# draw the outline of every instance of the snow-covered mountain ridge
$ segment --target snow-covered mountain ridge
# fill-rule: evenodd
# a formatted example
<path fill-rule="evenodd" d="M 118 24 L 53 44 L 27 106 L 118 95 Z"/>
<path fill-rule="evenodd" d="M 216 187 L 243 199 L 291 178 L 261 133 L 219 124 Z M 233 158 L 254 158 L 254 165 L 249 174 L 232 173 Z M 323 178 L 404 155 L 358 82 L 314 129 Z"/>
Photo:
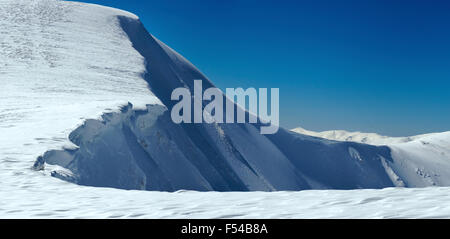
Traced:
<path fill-rule="evenodd" d="M 320 132 L 309 131 L 302 128 L 296 128 L 291 131 L 320 138 L 340 141 L 351 142 L 358 142 L 376 145 L 384 145 L 390 148 L 393 161 L 390 165 L 395 173 L 407 183 L 406 186 L 413 187 L 420 187 L 438 185 L 448 185 L 450 180 L 449 176 L 450 170 L 450 132 L 436 133 L 407 137 L 393 137 L 383 136 L 373 133 L 350 132 L 342 130 L 336 130 Z"/>
<path fill-rule="evenodd" d="M 144 75 L 158 76 L 158 72 L 149 72 L 147 67 L 161 63 L 159 77 L 183 79 L 181 72 L 197 72 L 194 67 L 155 38 L 154 50 L 163 49 L 169 55 L 145 53 L 147 44 L 138 47 L 129 35 L 138 30 L 145 33 L 135 15 L 119 10 L 95 5 L 55 0 L 0 0 L 0 146 L 0 218 L 344 218 L 425 218 L 450 217 L 449 188 L 439 187 L 415 188 L 390 188 L 379 190 L 314 190 L 274 192 L 198 192 L 181 190 L 174 193 L 80 186 L 57 178 L 88 185 L 171 191 L 181 187 L 190 187 L 202 190 L 216 189 L 226 191 L 230 189 L 251 190 L 280 190 L 292 188 L 328 188 L 349 189 L 361 187 L 377 188 L 404 184 L 408 186 L 450 185 L 448 178 L 448 133 L 438 134 L 402 145 L 377 147 L 353 142 L 338 142 L 295 133 L 282 129 L 277 135 L 262 137 L 252 125 L 232 125 L 226 126 L 206 125 L 198 129 L 185 129 L 164 119 L 168 108 L 163 102 L 165 89 Z M 42 154 L 47 161 L 43 170 L 36 171 L 29 169 Z M 160 168 L 141 166 L 139 159 L 155 158 L 147 163 L 165 163 Z M 188 174 L 167 183 L 167 179 L 176 177 L 170 171 L 178 168 Z M 195 165 L 196 160 L 188 160 L 185 156 L 199 155 L 209 163 Z M 169 61 L 173 76 L 163 75 L 161 70 Z M 200 147 L 202 139 L 214 139 L 209 147 Z M 205 174 L 203 170 L 222 175 L 216 181 L 208 180 L 217 177 Z M 303 181 L 287 184 L 293 177 Z M 151 177 L 164 175 L 159 182 Z M 92 175 L 98 175 L 101 180 L 91 180 Z M 138 157 L 139 153 L 152 152 Z M 166 157 L 176 154 L 181 157 Z M 105 163 L 110 154 L 112 159 Z"/>
<path fill-rule="evenodd" d="M 43 161 L 70 169 L 70 173 L 57 171 L 51 172 L 54 176 L 84 185 L 136 189 L 172 191 L 183 189 L 206 191 L 210 190 L 223 191 L 253 191 L 296 190 L 318 188 L 338 188 L 342 189 L 365 188 L 381 188 L 395 185 L 382 163 L 390 160 L 389 150 L 385 147 L 378 147 L 353 143 L 318 140 L 311 137 L 293 134 L 283 129 L 274 135 L 265 136 L 258 133 L 259 124 L 187 124 L 175 125 L 167 115 L 172 103 L 170 96 L 172 90 L 178 87 L 186 87 L 192 91 L 194 79 L 201 79 L 205 88 L 214 86 L 200 71 L 183 57 L 149 34 L 137 18 L 118 14 L 118 23 L 134 48 L 144 59 L 146 71 L 142 78 L 147 81 L 153 94 L 159 98 L 166 107 L 151 107 L 143 111 L 134 109 L 130 106 L 120 112 L 106 115 L 99 121 L 88 121 L 72 133 L 70 138 L 79 148 L 60 151 L 49 151 L 38 163 Z"/>
<path fill-rule="evenodd" d="M 427 134 L 414 136 L 404 137 L 393 137 L 385 136 L 374 133 L 352 132 L 347 131 L 343 130 L 333 130 L 318 132 L 307 130 L 303 128 L 299 127 L 291 130 L 292 131 L 301 134 L 332 140 L 341 141 L 357 142 L 362 143 L 374 145 L 389 145 L 401 143 L 405 143 L 420 139 L 428 136 L 432 136 L 434 134 Z"/>

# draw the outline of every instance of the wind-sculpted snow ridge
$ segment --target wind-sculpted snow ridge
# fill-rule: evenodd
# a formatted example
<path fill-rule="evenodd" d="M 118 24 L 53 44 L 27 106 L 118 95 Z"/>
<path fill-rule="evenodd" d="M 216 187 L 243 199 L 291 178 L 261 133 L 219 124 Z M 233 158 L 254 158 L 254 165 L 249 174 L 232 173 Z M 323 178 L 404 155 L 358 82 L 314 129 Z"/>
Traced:
<path fill-rule="evenodd" d="M 183 189 L 203 191 L 266 191 L 326 188 L 340 189 L 379 188 L 394 186 L 400 181 L 391 170 L 387 170 L 386 163 L 392 160 L 389 148 L 373 146 L 349 142 L 336 142 L 292 133 L 282 129 L 275 135 L 264 136 L 259 133 L 260 124 L 175 124 L 171 121 L 169 112 L 173 104 L 170 100 L 170 93 L 177 87 L 186 87 L 192 91 L 194 80 L 201 79 L 205 88 L 214 86 L 203 74 L 184 58 L 148 33 L 140 21 L 136 18 L 118 14 L 120 25 L 135 49 L 145 60 L 146 74 L 142 75 L 148 83 L 151 90 L 165 106 L 157 105 L 150 105 L 144 110 L 134 110 L 130 104 L 120 112 L 104 114 L 101 120 L 90 120 L 70 134 L 70 139 L 78 148 L 59 151 L 49 151 L 36 161 L 35 168 L 40 169 L 47 164 L 59 165 L 67 169 L 53 171 L 52 176 L 83 185 L 132 189 L 174 191 Z"/>
<path fill-rule="evenodd" d="M 389 157 L 389 149 L 352 143 L 325 142 L 304 136 L 279 134 L 276 140 L 282 143 L 297 147 L 293 154 L 302 152 L 303 157 L 288 158 L 270 140 L 259 134 L 256 128 L 249 124 L 245 125 L 225 124 L 221 125 L 207 124 L 196 126 L 188 124 L 184 125 L 173 124 L 170 118 L 170 112 L 162 105 L 148 105 L 146 110 L 133 110 L 130 104 L 119 113 L 109 113 L 104 115 L 102 120 L 90 120 L 71 133 L 70 138 L 79 148 L 75 150 L 49 151 L 34 166 L 39 168 L 43 162 L 59 165 L 71 171 L 57 170 L 52 172 L 53 176 L 82 185 L 146 190 L 175 191 L 182 189 L 204 191 L 255 191 L 296 190 L 318 188 L 378 188 L 393 185 L 383 167 L 382 160 Z"/>

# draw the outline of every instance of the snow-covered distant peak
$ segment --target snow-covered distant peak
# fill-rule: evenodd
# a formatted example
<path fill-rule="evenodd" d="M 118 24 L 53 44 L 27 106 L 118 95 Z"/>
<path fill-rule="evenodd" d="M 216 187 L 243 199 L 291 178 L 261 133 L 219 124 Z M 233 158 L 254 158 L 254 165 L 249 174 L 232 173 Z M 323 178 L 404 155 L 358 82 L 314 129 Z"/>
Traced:
<path fill-rule="evenodd" d="M 298 128 L 292 129 L 292 131 L 301 134 L 322 138 L 339 141 L 346 141 L 362 143 L 374 145 L 388 145 L 411 142 L 425 137 L 431 136 L 436 134 L 427 134 L 414 136 L 404 137 L 394 137 L 384 136 L 374 133 L 352 132 L 347 131 L 343 130 L 334 130 L 319 132 L 311 131 L 300 127 Z"/>

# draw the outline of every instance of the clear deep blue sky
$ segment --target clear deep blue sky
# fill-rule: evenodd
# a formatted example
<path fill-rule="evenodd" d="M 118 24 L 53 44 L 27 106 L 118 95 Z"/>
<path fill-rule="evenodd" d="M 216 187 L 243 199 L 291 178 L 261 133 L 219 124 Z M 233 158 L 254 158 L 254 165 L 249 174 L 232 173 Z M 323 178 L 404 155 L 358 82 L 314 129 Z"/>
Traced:
<path fill-rule="evenodd" d="M 300 1 L 172 0 L 86 0 L 91 2 L 123 9 L 137 14 L 151 33 L 186 57 L 222 89 L 229 87 L 275 87 L 280 88 L 280 121 L 282 126 L 289 128 L 301 126 L 313 130 L 344 129 L 354 131 L 374 132 L 392 136 L 402 136 L 450 130 L 450 1 L 405 1 L 382 0 L 348 1 Z"/>

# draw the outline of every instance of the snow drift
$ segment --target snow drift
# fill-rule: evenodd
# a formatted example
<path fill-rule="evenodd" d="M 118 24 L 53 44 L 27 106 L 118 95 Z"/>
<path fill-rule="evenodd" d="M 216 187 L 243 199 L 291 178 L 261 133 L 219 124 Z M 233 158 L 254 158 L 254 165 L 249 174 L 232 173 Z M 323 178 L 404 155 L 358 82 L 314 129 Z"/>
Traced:
<path fill-rule="evenodd" d="M 183 189 L 204 191 L 293 190 L 320 188 L 380 188 L 394 185 L 382 163 L 390 159 L 390 150 L 386 147 L 378 147 L 354 143 L 344 143 L 320 140 L 283 131 L 269 139 L 259 134 L 258 130 L 250 124 L 238 125 L 233 124 L 213 125 L 204 124 L 200 125 L 178 125 L 171 122 L 169 110 L 162 105 L 149 105 L 146 110 L 133 110 L 130 105 L 123 108 L 122 112 L 105 114 L 102 121 L 90 120 L 70 134 L 70 139 L 80 148 L 75 150 L 53 151 L 47 152 L 39 162 L 61 165 L 72 172 L 54 171 L 53 176 L 83 185 L 136 189 L 171 191 Z"/>

